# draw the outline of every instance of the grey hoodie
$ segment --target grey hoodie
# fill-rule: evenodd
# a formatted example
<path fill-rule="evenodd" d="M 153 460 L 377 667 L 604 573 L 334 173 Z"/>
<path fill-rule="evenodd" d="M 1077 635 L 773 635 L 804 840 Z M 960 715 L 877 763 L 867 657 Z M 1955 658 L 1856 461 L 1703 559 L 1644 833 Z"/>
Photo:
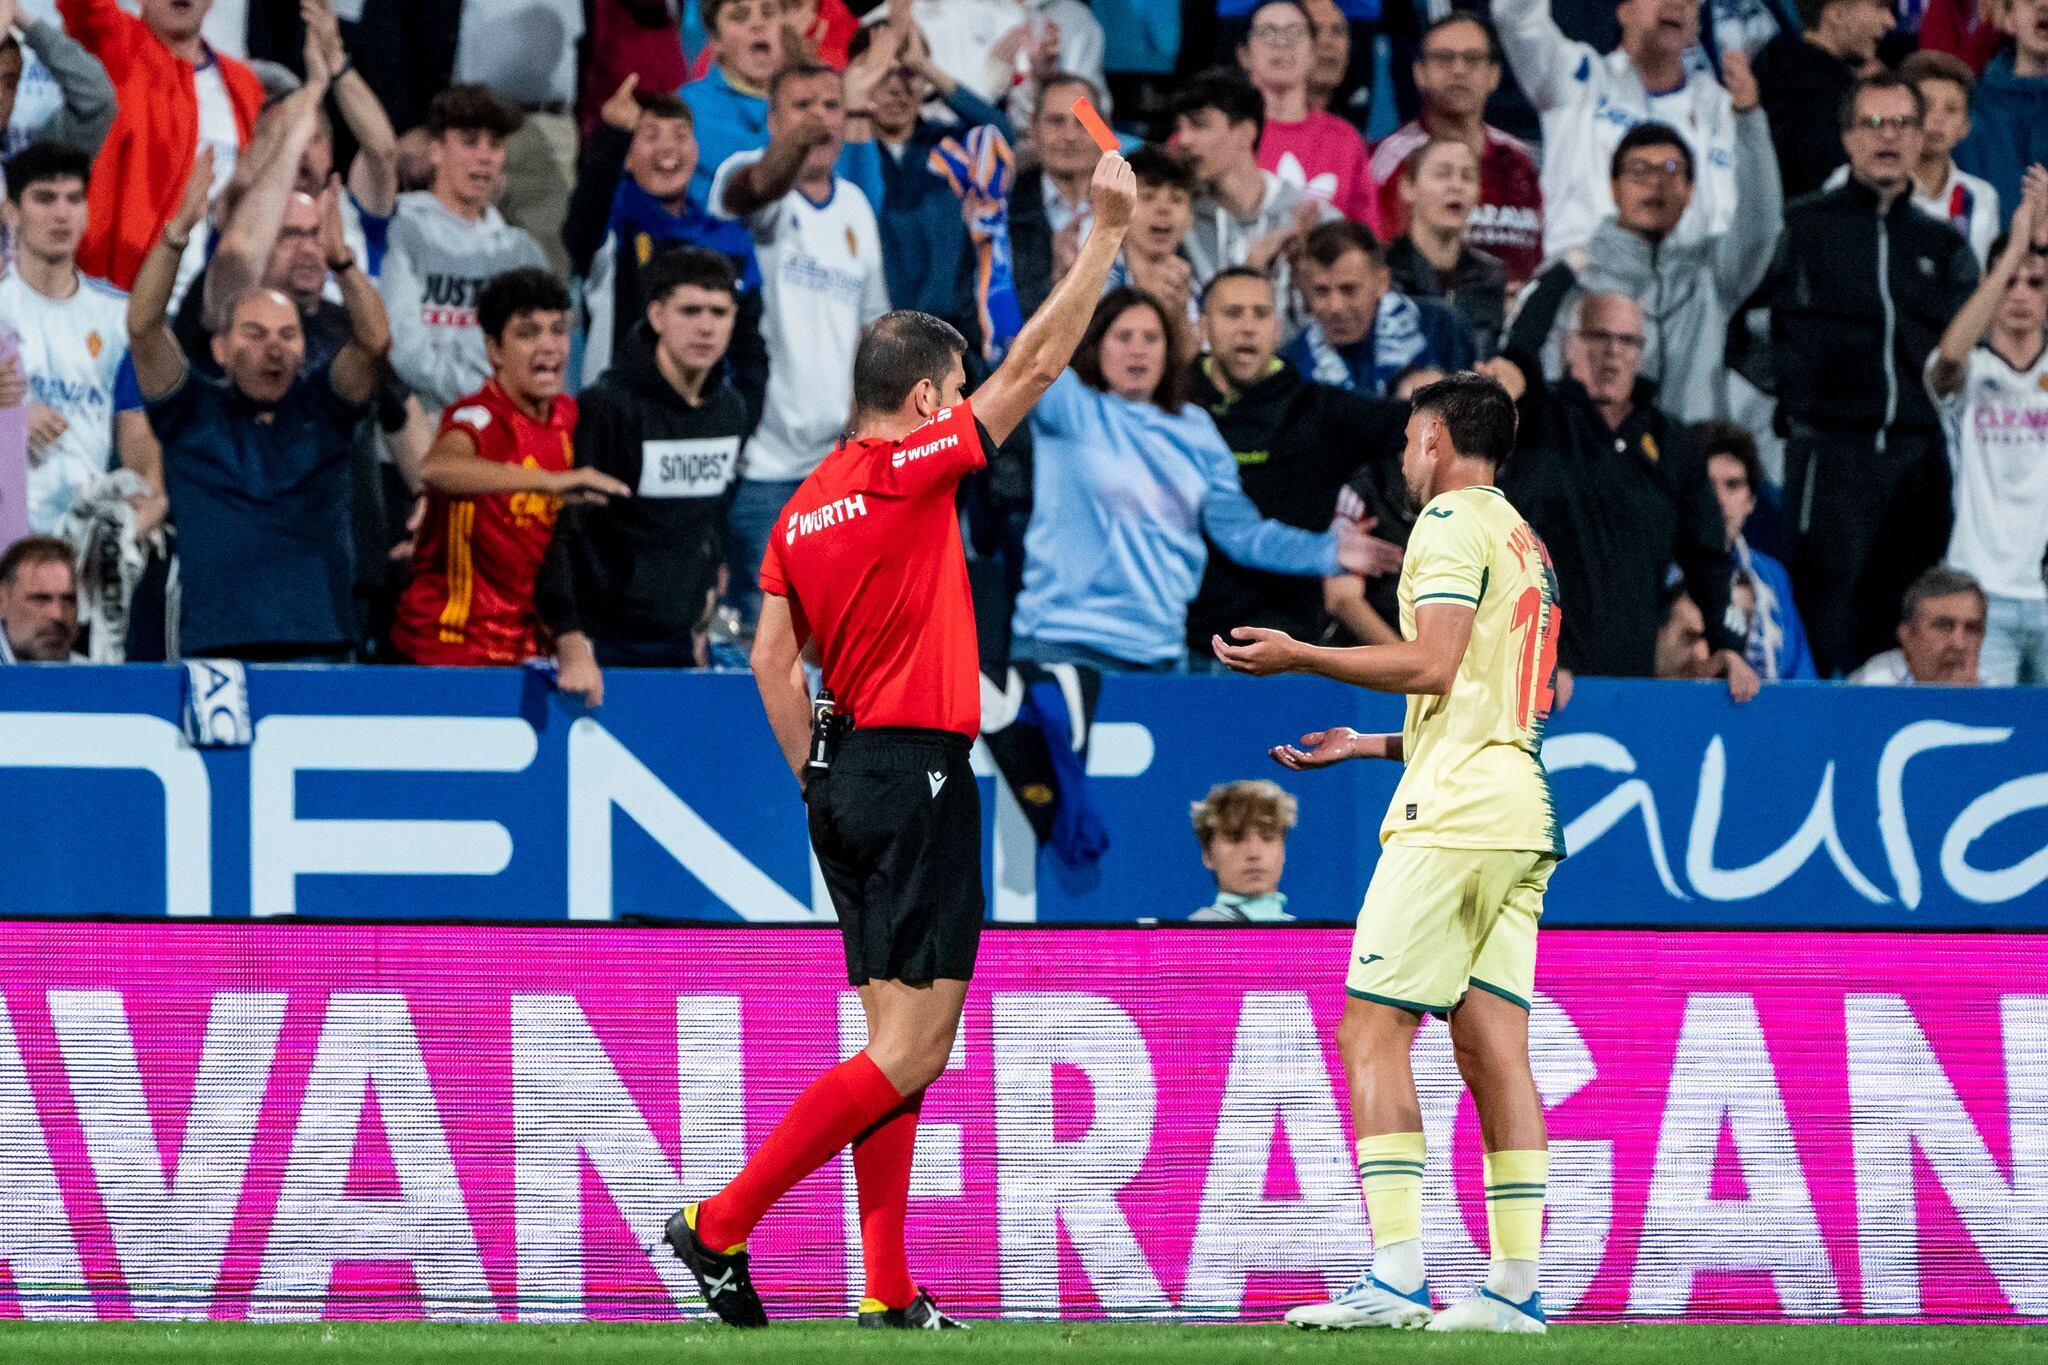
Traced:
<path fill-rule="evenodd" d="M 479 222 L 469 222 L 446 208 L 428 191 L 400 195 L 378 284 L 392 329 L 391 365 L 400 378 L 415 391 L 430 415 L 481 388 L 490 374 L 476 311 L 477 298 L 487 281 L 511 268 L 547 265 L 540 244 L 525 230 L 508 225 L 495 208 L 488 208 Z"/>
<path fill-rule="evenodd" d="M 1639 300 L 1644 308 L 1646 343 L 1640 373 L 1658 382 L 1659 407 L 1687 424 L 1728 415 L 1726 333 L 1731 316 L 1757 287 L 1769 267 L 1783 220 L 1782 188 L 1768 123 L 1760 109 L 1736 115 L 1736 182 L 1739 206 L 1728 231 L 1684 240 L 1651 241 L 1620 226 L 1612 213 L 1602 221 L 1585 250 L 1586 262 L 1575 271 L 1580 292 L 1617 292 Z"/>

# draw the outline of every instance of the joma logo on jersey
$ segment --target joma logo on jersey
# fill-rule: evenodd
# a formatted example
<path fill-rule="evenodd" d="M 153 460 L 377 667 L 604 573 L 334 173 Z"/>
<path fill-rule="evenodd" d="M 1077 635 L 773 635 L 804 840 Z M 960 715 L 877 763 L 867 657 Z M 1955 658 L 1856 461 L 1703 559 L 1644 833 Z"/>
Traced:
<path fill-rule="evenodd" d="M 948 435 L 918 446 L 895 452 L 892 457 L 892 467 L 900 468 L 906 464 L 957 446 L 959 442 L 958 435 Z"/>
<path fill-rule="evenodd" d="M 837 499 L 812 511 L 790 513 L 786 530 L 786 544 L 793 543 L 798 537 L 841 524 L 855 517 L 866 516 L 866 509 L 863 495 L 856 494 L 848 497 Z"/>

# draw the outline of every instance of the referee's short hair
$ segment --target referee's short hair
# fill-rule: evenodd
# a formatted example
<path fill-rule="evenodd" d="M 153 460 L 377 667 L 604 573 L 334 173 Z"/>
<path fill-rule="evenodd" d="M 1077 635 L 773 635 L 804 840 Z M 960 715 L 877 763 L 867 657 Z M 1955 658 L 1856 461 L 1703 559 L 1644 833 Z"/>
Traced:
<path fill-rule="evenodd" d="M 1456 451 L 1462 456 L 1484 460 L 1498 467 L 1506 462 L 1513 449 L 1517 423 L 1515 404 L 1503 386 L 1491 377 L 1472 372 L 1461 372 L 1427 385 L 1412 397 L 1413 412 L 1435 416 L 1444 426 Z"/>
<path fill-rule="evenodd" d="M 954 364 L 966 351 L 966 340 L 956 328 L 929 313 L 906 309 L 893 311 L 876 320 L 862 336 L 854 361 L 853 390 L 855 413 L 889 414 L 899 410 L 919 380 L 929 379 L 942 392 Z"/>

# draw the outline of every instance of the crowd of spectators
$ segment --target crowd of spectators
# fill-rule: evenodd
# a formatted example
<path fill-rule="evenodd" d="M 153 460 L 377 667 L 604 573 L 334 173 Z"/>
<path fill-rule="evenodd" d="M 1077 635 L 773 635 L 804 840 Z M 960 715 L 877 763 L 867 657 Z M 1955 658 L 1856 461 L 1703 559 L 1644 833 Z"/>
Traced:
<path fill-rule="evenodd" d="M 1099 152 L 1073 108 L 1084 97 L 1113 118 L 1141 187 L 1130 233 L 1075 361 L 960 501 L 986 657 L 1130 672 L 1202 668 L 1211 634 L 1257 624 L 1328 642 L 1394 639 L 1405 537 L 1404 395 L 1436 375 L 1478 368 L 1515 396 L 1521 427 L 1501 484 L 1550 548 L 1563 593 L 1560 663 L 1580 675 L 1720 677 L 1739 700 L 1780 679 L 2048 685 L 2048 0 L 1821 0 L 1705 6 L 1698 0 L 1186 0 L 292 0 L 0 0 L 6 208 L 0 242 L 0 406 L 27 409 L 0 467 L 0 659 L 556 663 L 560 687 L 596 704 L 608 669 L 736 662 L 759 603 L 756 573 L 788 499 L 845 428 L 857 338 L 892 308 L 933 312 L 970 338 L 970 388 L 1070 267 L 1091 229 L 1087 184 Z M 1205 839 L 1284 838 L 1285 813 L 1216 810 Z"/>

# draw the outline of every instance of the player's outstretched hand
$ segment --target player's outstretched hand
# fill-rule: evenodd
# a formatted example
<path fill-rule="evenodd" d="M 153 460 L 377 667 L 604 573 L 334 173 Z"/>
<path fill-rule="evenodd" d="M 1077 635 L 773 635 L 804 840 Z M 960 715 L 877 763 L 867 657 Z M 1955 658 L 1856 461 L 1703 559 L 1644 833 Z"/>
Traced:
<path fill-rule="evenodd" d="M 1328 767 L 1348 759 L 1371 756 L 1361 751 L 1359 745 L 1368 738 L 1349 728 L 1336 727 L 1324 731 L 1312 732 L 1301 737 L 1298 745 L 1281 745 L 1269 749 L 1269 756 L 1284 767 L 1298 772 Z"/>
<path fill-rule="evenodd" d="M 1265 628 L 1239 627 L 1233 628 L 1229 642 L 1221 636 L 1212 636 L 1212 646 L 1217 658 L 1233 671 L 1256 676 L 1265 676 L 1291 671 L 1300 644 L 1284 632 Z"/>
<path fill-rule="evenodd" d="M 1094 225 L 1120 231 L 1128 226 L 1136 200 L 1136 180 L 1128 163 L 1119 153 L 1111 152 L 1103 155 L 1097 163 L 1093 175 L 1090 193 Z"/>

